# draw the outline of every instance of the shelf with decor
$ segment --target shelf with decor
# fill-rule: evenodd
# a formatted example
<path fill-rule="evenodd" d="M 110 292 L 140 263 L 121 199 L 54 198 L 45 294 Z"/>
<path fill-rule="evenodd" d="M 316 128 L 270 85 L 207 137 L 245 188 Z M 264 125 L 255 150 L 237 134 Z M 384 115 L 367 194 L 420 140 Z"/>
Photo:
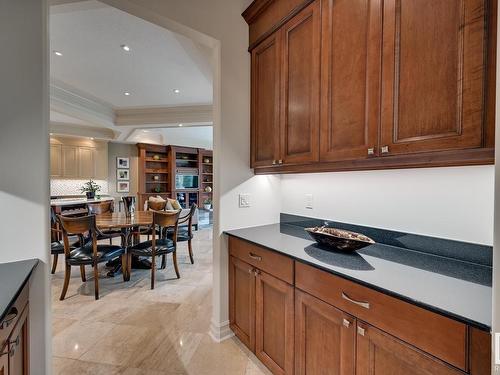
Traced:
<path fill-rule="evenodd" d="M 213 198 L 213 152 L 210 150 L 200 150 L 200 176 L 201 180 L 200 191 L 200 207 L 207 210 L 212 210 L 213 208 L 212 204 Z"/>

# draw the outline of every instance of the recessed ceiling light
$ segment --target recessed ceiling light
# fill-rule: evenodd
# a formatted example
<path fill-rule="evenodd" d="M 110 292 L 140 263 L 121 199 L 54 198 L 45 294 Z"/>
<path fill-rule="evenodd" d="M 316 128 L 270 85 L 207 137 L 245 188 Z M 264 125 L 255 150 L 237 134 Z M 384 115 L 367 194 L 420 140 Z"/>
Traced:
<path fill-rule="evenodd" d="M 182 122 L 181 124 L 178 124 L 179 127 L 182 127 L 183 126 Z"/>
<path fill-rule="evenodd" d="M 125 97 L 126 96 L 130 96 L 131 95 L 130 92 L 124 92 Z"/>
<path fill-rule="evenodd" d="M 147 133 L 150 131 L 148 130 L 142 130 L 143 133 Z"/>
<path fill-rule="evenodd" d="M 50 136 L 54 135 L 52 134 L 54 133 L 49 133 Z"/>
<path fill-rule="evenodd" d="M 90 140 L 94 140 L 94 137 L 90 137 Z"/>
<path fill-rule="evenodd" d="M 61 52 L 57 51 L 53 51 L 54 54 L 58 56 L 62 56 L 63 54 Z"/>
<path fill-rule="evenodd" d="M 176 94 L 179 94 L 180 93 L 180 89 L 175 89 L 172 91 Z"/>
<path fill-rule="evenodd" d="M 130 51 L 130 47 L 127 45 L 124 44 L 120 46 L 124 51 L 128 52 Z"/>

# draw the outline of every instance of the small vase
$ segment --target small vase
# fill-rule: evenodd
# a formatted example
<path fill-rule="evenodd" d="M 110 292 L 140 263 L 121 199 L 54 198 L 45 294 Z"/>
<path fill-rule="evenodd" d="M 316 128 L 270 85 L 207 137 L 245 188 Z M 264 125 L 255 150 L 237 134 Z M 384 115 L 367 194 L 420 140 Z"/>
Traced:
<path fill-rule="evenodd" d="M 94 199 L 95 197 L 95 192 L 88 191 L 87 193 L 86 191 L 86 195 L 87 199 Z"/>

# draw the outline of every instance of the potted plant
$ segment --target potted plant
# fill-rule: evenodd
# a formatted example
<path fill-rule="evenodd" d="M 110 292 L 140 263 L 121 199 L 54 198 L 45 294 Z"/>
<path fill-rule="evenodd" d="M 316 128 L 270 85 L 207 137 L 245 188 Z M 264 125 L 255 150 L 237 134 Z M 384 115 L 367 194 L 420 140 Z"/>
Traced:
<path fill-rule="evenodd" d="M 92 180 L 90 180 L 84 184 L 81 188 L 81 192 L 86 194 L 87 199 L 94 199 L 95 197 L 95 193 L 101 190 L 100 186 Z"/>
<path fill-rule="evenodd" d="M 212 203 L 211 199 L 208 199 L 208 198 L 203 201 L 204 209 L 206 210 L 210 210 L 212 207 Z"/>

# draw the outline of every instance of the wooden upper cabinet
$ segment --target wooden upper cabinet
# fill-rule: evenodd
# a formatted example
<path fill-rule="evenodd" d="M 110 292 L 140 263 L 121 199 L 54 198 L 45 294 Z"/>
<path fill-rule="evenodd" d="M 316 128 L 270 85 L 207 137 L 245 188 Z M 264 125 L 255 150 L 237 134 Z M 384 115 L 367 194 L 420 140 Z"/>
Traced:
<path fill-rule="evenodd" d="M 61 146 L 62 154 L 62 173 L 63 177 L 75 177 L 75 178 L 79 176 L 78 153 L 78 147 L 74 146 L 68 146 L 64 145 Z"/>
<path fill-rule="evenodd" d="M 281 30 L 283 43 L 283 57 L 281 91 L 281 131 L 280 142 L 281 160 L 280 164 L 313 162 L 319 160 L 319 115 L 321 47 L 321 11 L 319 2 L 315 1 L 284 25 Z"/>
<path fill-rule="evenodd" d="M 280 33 L 275 33 L 269 37 L 252 51 L 252 74 L 251 125 L 251 155 L 252 167 L 267 166 L 274 165 L 279 158 L 279 119 L 280 77 L 280 68 L 281 48 Z"/>
<path fill-rule="evenodd" d="M 255 346 L 255 278 L 252 266 L 230 255 L 229 266 L 229 311 L 230 327 L 236 335 L 250 350 L 254 350 Z"/>
<path fill-rule="evenodd" d="M 91 148 L 83 147 L 78 147 L 79 159 L 79 176 L 83 178 L 95 178 L 96 172 L 95 149 Z"/>
<path fill-rule="evenodd" d="M 296 334 L 295 345 L 295 375 L 323 375 L 328 374 L 355 375 L 355 341 L 356 319 L 332 306 L 308 294 L 296 289 L 295 294 L 295 318 L 296 322 L 295 329 Z"/>
<path fill-rule="evenodd" d="M 463 372 L 381 331 L 365 323 L 358 323 L 357 336 L 356 375 L 386 374 L 424 375 L 463 375 Z"/>
<path fill-rule="evenodd" d="M 382 26 L 382 15 L 381 0 L 324 0 L 322 4 L 321 113 L 321 161 L 334 161 L 366 158 L 377 155 L 378 132 L 380 109 L 380 89 Z"/>
<path fill-rule="evenodd" d="M 382 155 L 405 154 L 428 151 L 438 151 L 454 149 L 477 148 L 482 146 L 484 103 L 484 84 L 486 68 L 485 49 L 485 0 L 384 0 L 383 49 L 381 148 Z"/>
<path fill-rule="evenodd" d="M 256 269 L 256 305 L 255 330 L 256 334 L 255 351 L 256 356 L 276 375 L 293 375 L 294 353 L 294 290 L 293 286 L 271 275 Z"/>
<path fill-rule="evenodd" d="M 62 174 L 62 152 L 61 145 L 55 144 L 51 144 L 50 147 L 50 173 L 51 177 L 60 177 Z"/>

